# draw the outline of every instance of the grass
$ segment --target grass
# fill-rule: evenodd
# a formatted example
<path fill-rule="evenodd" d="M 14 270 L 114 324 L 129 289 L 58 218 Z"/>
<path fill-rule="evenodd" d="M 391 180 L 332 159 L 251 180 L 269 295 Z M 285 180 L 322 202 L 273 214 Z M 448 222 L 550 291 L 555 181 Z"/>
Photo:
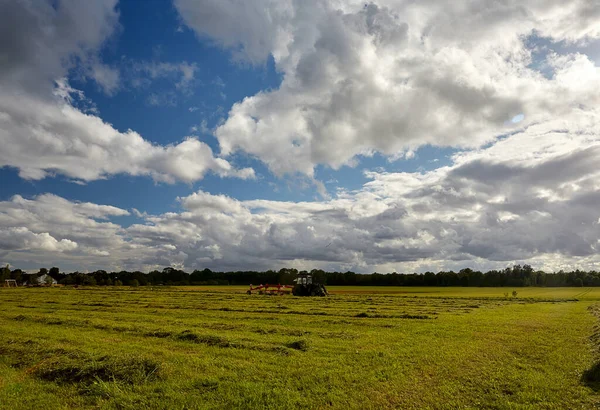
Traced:
<path fill-rule="evenodd" d="M 0 289 L 0 409 L 57 409 L 80 408 L 132 409 L 149 408 L 172 409 L 292 409 L 296 408 L 371 409 L 585 409 L 600 406 L 600 325 L 600 288 L 519 288 L 517 298 L 503 296 L 514 289 L 470 288 L 331 287 L 329 298 L 245 295 L 246 287 L 223 287 L 141 288 L 56 288 Z"/>

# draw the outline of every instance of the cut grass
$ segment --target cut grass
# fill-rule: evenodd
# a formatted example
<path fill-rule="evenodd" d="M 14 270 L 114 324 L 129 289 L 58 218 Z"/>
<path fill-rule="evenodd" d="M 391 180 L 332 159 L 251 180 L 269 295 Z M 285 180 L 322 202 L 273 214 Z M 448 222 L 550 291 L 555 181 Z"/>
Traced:
<path fill-rule="evenodd" d="M 592 408 L 599 404 L 597 389 L 600 371 L 600 332 L 596 318 L 600 289 L 518 289 L 519 298 L 504 298 L 505 288 L 333 288 L 329 298 L 270 297 L 244 294 L 242 288 L 140 288 L 0 289 L 0 408 L 109 408 L 288 409 L 299 408 L 402 409 L 443 408 L 535 409 Z"/>

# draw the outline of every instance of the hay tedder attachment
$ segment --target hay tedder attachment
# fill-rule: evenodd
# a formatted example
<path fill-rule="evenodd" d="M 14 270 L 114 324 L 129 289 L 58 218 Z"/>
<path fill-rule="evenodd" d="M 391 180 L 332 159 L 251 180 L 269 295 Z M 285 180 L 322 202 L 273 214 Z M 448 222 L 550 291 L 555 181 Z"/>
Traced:
<path fill-rule="evenodd" d="M 269 284 L 254 286 L 251 284 L 249 289 L 246 293 L 250 295 L 253 291 L 259 294 L 276 295 L 281 295 L 288 294 L 292 293 L 293 286 L 288 285 L 284 285 L 276 284 L 278 285 Z"/>
<path fill-rule="evenodd" d="M 291 293 L 295 296 L 327 296 L 328 292 L 323 284 L 313 283 L 312 275 L 307 273 L 300 273 L 296 279 L 294 279 L 295 285 L 283 285 L 279 284 L 275 285 L 269 284 L 256 286 L 250 285 L 249 291 L 245 292 L 249 295 L 256 291 L 258 294 L 277 295 L 282 295 Z"/>

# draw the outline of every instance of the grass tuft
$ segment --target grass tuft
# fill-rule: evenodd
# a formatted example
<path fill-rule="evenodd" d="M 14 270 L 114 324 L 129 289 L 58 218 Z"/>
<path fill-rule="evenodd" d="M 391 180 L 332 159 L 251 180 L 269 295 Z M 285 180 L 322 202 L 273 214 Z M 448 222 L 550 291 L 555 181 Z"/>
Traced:
<path fill-rule="evenodd" d="M 173 333 L 168 331 L 152 331 L 144 333 L 144 336 L 151 337 L 161 338 L 165 338 L 172 337 L 173 335 Z"/>
<path fill-rule="evenodd" d="M 134 385 L 159 378 L 160 364 L 152 360 L 147 359 L 133 358 L 122 359 L 108 356 L 94 358 L 83 355 L 60 357 L 54 360 L 43 362 L 33 370 L 34 375 L 42 380 L 51 381 L 59 384 L 72 383 L 90 384 L 96 381 L 118 381 Z"/>
<path fill-rule="evenodd" d="M 304 339 L 299 339 L 301 340 L 294 341 L 286 344 L 285 346 L 291 349 L 293 349 L 303 351 L 308 351 L 309 347 L 309 345 L 308 341 Z"/>
<path fill-rule="evenodd" d="M 188 330 L 186 330 L 174 336 L 177 340 L 189 341 L 195 343 L 204 344 L 208 346 L 214 346 L 226 348 L 227 347 L 231 347 L 232 345 L 228 340 L 222 337 L 213 335 L 199 335 L 192 332 Z"/>

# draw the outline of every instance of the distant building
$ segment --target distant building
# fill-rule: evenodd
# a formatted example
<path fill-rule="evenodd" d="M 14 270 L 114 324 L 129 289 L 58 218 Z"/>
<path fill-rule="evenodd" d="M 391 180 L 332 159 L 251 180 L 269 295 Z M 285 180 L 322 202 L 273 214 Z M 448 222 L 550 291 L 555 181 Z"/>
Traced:
<path fill-rule="evenodd" d="M 46 285 L 49 283 L 47 282 L 50 278 L 52 280 L 51 284 L 53 285 L 57 285 L 58 283 L 57 281 L 47 274 L 43 274 L 45 275 L 38 276 L 37 279 L 37 285 Z M 25 285 L 29 285 L 31 284 L 29 280 L 28 280 L 23 284 Z"/>
<path fill-rule="evenodd" d="M 38 283 L 44 285 L 42 284 L 46 284 L 50 283 L 47 281 L 50 279 L 52 280 L 51 284 L 55 286 L 58 282 L 50 276 L 47 274 L 45 274 L 38 277 Z"/>

